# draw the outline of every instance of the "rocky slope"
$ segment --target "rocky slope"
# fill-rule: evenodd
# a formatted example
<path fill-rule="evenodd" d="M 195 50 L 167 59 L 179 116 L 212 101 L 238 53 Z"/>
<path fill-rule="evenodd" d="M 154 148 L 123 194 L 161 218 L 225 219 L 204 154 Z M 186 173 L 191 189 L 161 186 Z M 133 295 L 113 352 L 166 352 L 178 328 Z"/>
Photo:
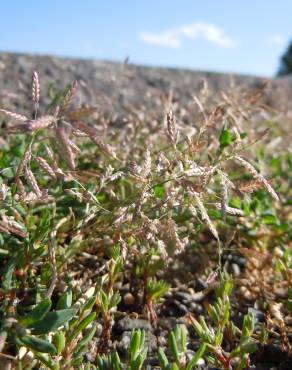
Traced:
<path fill-rule="evenodd" d="M 49 89 L 53 82 L 58 89 L 75 79 L 79 81 L 79 102 L 88 104 L 89 103 L 97 105 L 101 110 L 120 115 L 125 114 L 131 107 L 147 109 L 159 105 L 158 101 L 163 94 L 173 93 L 173 101 L 185 106 L 192 100 L 192 96 L 201 88 L 204 78 L 208 83 L 208 88 L 212 93 L 227 89 L 231 85 L 245 85 L 252 88 L 259 87 L 264 80 L 260 78 L 238 75 L 232 76 L 224 74 L 165 68 L 153 68 L 93 60 L 67 59 L 50 56 L 41 56 L 22 54 L 0 53 L 0 104 L 6 106 L 16 106 L 23 105 L 23 109 L 26 109 L 25 99 L 20 103 L 19 96 L 25 97 L 31 78 L 31 71 L 37 70 L 41 78 L 43 94 L 43 100 L 48 94 L 43 91 Z M 276 108 L 289 107 L 292 95 L 292 78 L 270 79 L 265 93 L 266 102 Z"/>

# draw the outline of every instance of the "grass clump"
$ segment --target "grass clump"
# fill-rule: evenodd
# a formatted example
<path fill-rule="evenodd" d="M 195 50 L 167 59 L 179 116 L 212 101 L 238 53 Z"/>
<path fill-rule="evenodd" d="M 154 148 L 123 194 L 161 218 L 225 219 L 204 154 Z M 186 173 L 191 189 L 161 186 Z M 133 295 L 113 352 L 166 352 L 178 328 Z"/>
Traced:
<path fill-rule="evenodd" d="M 291 169 L 291 158 L 284 153 L 270 156 L 259 142 L 265 142 L 267 133 L 251 127 L 246 132 L 243 124 L 259 112 L 258 93 L 241 95 L 242 105 L 236 102 L 237 90 L 222 94 L 222 101 L 208 105 L 206 94 L 193 100 L 198 107 L 197 127 L 183 123 L 178 108 L 169 101 L 165 102 L 165 120 L 152 121 L 133 113 L 125 127 L 116 128 L 92 106 L 74 107 L 77 82 L 56 94 L 47 108 L 40 106 L 40 84 L 38 74 L 34 71 L 32 82 L 32 111 L 30 116 L 1 108 L 0 114 L 8 120 L 3 129 L 4 141 L 0 150 L 1 177 L 0 192 L 0 256 L 1 260 L 0 357 L 14 369 L 142 369 L 147 365 L 149 355 L 147 333 L 139 328 L 132 332 L 126 356 L 115 349 L 119 340 L 115 328 L 122 316 L 148 319 L 157 341 L 157 368 L 189 370 L 203 363 L 225 369 L 247 369 L 253 360 L 250 355 L 276 337 L 285 351 L 290 354 L 288 317 L 291 306 L 291 253 L 288 247 L 291 235 L 289 227 L 289 187 L 287 183 L 287 171 Z M 192 300 L 200 295 L 201 315 L 197 315 L 189 308 L 185 324 L 168 329 L 169 342 L 164 344 L 160 335 L 161 319 L 168 316 L 168 307 L 177 291 L 202 277 L 207 287 L 199 292 L 191 291 Z M 230 276 L 228 255 L 243 255 L 246 262 L 241 276 Z M 178 282 L 180 274 L 174 267 L 179 260 L 184 262 L 189 281 Z M 266 316 L 259 327 L 248 309 L 256 307 Z M 194 256 L 202 262 L 200 268 L 188 272 L 189 260 Z M 263 169 L 275 176 L 275 187 L 262 173 Z M 243 309 L 242 325 L 235 325 L 235 318 Z M 283 204 L 278 212 L 272 201 L 279 202 L 279 193 Z M 283 291 L 279 299 L 279 282 Z M 232 285 L 237 285 L 236 293 L 232 292 Z M 262 279 L 261 271 L 267 271 Z"/>

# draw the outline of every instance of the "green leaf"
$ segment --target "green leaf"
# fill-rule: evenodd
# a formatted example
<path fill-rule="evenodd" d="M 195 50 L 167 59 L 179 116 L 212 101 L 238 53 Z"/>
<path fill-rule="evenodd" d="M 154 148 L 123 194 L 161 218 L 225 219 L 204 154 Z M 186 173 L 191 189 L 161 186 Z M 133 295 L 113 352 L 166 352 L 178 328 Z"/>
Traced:
<path fill-rule="evenodd" d="M 263 223 L 267 225 L 276 225 L 278 222 L 278 220 L 275 215 L 274 215 L 270 213 L 265 213 L 267 214 L 262 214 L 261 217 Z"/>
<path fill-rule="evenodd" d="M 75 368 L 73 369 L 78 369 L 82 368 L 80 367 L 83 363 L 84 361 L 83 356 L 79 356 L 81 357 L 78 357 L 72 361 L 71 366 L 72 364 L 72 369 Z"/>
<path fill-rule="evenodd" d="M 74 330 L 70 336 L 69 334 L 68 340 L 71 341 L 83 330 L 93 321 L 96 316 L 96 312 L 92 312 L 83 319 L 77 326 Z"/>
<path fill-rule="evenodd" d="M 40 352 L 43 353 L 55 354 L 58 352 L 57 351 L 54 345 L 47 341 L 36 337 L 34 336 L 26 335 L 18 339 L 26 346 L 34 351 Z"/>
<path fill-rule="evenodd" d="M 141 331 L 139 330 L 135 330 L 137 331 L 133 331 L 130 340 L 130 346 L 131 358 L 135 358 L 140 346 L 140 341 Z"/>
<path fill-rule="evenodd" d="M 232 136 L 230 131 L 228 129 L 226 125 L 225 124 L 221 132 L 219 139 L 220 144 L 220 148 L 223 149 L 231 144 L 232 140 Z"/>
<path fill-rule="evenodd" d="M 256 351 L 257 349 L 257 345 L 249 340 L 247 340 L 247 341 L 241 344 L 237 347 L 230 353 L 230 357 L 232 358 L 237 357 L 241 355 L 246 353 L 250 354 Z"/>
<path fill-rule="evenodd" d="M 186 370 L 192 370 L 194 366 L 198 363 L 199 359 L 202 358 L 203 355 L 206 349 L 206 344 L 204 343 L 202 343 L 197 351 L 190 361 L 186 367 Z"/>
<path fill-rule="evenodd" d="M 121 362 L 118 354 L 115 350 L 115 352 L 113 352 L 111 356 L 114 369 L 115 370 L 120 370 L 122 369 L 121 364 Z"/>
<path fill-rule="evenodd" d="M 175 336 L 174 332 L 172 331 L 170 334 L 168 343 L 172 354 L 176 362 L 178 363 L 180 362 L 179 357 L 179 353 Z"/>
<path fill-rule="evenodd" d="M 77 310 L 75 309 L 63 309 L 65 310 L 61 310 L 47 313 L 43 319 L 35 324 L 33 327 L 33 334 L 46 334 L 50 332 L 55 332 L 59 327 L 63 325 L 71 319 L 72 319 L 74 315 L 75 315 Z"/>
<path fill-rule="evenodd" d="M 109 306 L 109 297 L 107 295 L 104 291 L 101 291 L 100 295 L 101 305 L 103 312 L 109 311 L 108 310 Z"/>
<path fill-rule="evenodd" d="M 12 278 L 13 272 L 15 268 L 15 261 L 14 259 L 10 259 L 6 265 L 4 270 L 2 274 L 3 278 L 2 282 L 2 286 L 4 290 L 8 290 L 11 289 Z"/>
<path fill-rule="evenodd" d="M 115 292 L 112 296 L 110 300 L 109 306 L 109 310 L 110 309 L 117 306 L 121 300 L 121 297 L 119 293 L 117 292 Z"/>
<path fill-rule="evenodd" d="M 165 354 L 165 353 L 161 347 L 159 347 L 158 350 L 158 356 L 160 364 L 160 366 L 161 366 L 163 370 L 167 369 L 168 365 L 169 367 L 169 362 Z"/>
<path fill-rule="evenodd" d="M 85 302 L 81 312 L 83 313 L 88 310 L 91 310 L 94 305 L 96 302 L 96 295 L 93 296 L 88 298 L 86 302 Z"/>
<path fill-rule="evenodd" d="M 33 326 L 36 322 L 41 320 L 49 311 L 51 307 L 52 303 L 50 299 L 46 299 L 41 302 L 31 311 L 25 316 L 19 318 L 19 322 L 23 325 L 29 328 L 29 327 Z"/>
<path fill-rule="evenodd" d="M 67 288 L 69 289 L 64 293 L 63 293 L 59 299 L 57 306 L 58 309 L 67 309 L 71 307 L 72 303 L 72 290 L 71 288 Z"/>
<path fill-rule="evenodd" d="M 51 356 L 45 354 L 37 353 L 39 354 L 35 354 L 36 359 L 37 359 L 49 369 L 54 370 L 59 370 L 59 366 L 57 365 L 55 361 L 52 360 Z"/>
<path fill-rule="evenodd" d="M 142 367 L 147 355 L 147 348 L 146 348 L 134 359 L 136 360 L 131 361 L 131 363 L 130 370 L 140 370 Z"/>
<path fill-rule="evenodd" d="M 164 198 L 165 194 L 165 189 L 163 185 L 157 185 L 154 187 L 154 191 L 155 197 L 156 197 L 160 199 Z"/>
<path fill-rule="evenodd" d="M 76 347 L 76 351 L 79 351 L 79 349 L 87 344 L 93 337 L 96 331 L 96 326 L 93 326 L 92 328 L 88 330 Z"/>
<path fill-rule="evenodd" d="M 57 353 L 58 355 L 61 354 L 65 347 L 66 342 L 65 333 L 63 331 L 59 331 L 55 333 L 53 337 L 53 343 L 55 346 L 57 350 Z"/>

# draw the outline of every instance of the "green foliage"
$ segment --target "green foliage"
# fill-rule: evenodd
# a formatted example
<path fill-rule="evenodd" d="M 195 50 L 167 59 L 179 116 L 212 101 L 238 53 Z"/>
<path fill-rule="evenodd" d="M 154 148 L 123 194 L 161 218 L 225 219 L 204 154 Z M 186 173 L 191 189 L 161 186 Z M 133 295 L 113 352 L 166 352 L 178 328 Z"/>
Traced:
<path fill-rule="evenodd" d="M 254 330 L 254 318 L 252 314 L 245 315 L 244 317 L 241 331 L 236 327 L 230 319 L 230 301 L 229 297 L 231 293 L 232 285 L 229 276 L 224 276 L 216 292 L 217 299 L 214 305 L 207 305 L 207 314 L 212 321 L 214 328 L 207 324 L 205 318 L 201 315 L 198 321 L 192 316 L 190 320 L 195 331 L 200 338 L 202 344 L 205 344 L 206 352 L 210 354 L 206 358 L 211 364 L 219 367 L 228 368 L 232 361 L 235 369 L 243 369 L 247 367 L 249 362 L 249 355 L 257 350 L 257 345 L 252 337 Z M 223 345 L 224 333 L 227 334 L 227 338 L 229 338 L 230 344 L 233 343 L 230 353 L 223 349 Z M 240 337 L 238 339 L 238 333 L 241 333 Z"/>
<path fill-rule="evenodd" d="M 220 148 L 223 149 L 231 144 L 232 140 L 232 137 L 231 133 L 226 124 L 225 124 L 220 134 L 219 140 L 220 144 Z"/>
<path fill-rule="evenodd" d="M 117 352 L 116 351 L 108 355 L 103 354 L 103 355 L 97 357 L 97 369 L 100 370 L 122 370 L 122 365 L 119 357 Z"/>
<path fill-rule="evenodd" d="M 145 331 L 140 330 L 138 329 L 139 330 L 134 330 L 131 335 L 130 341 L 129 354 L 129 365 L 127 369 L 128 370 L 138 370 L 142 369 L 143 364 L 146 358 L 148 349 L 145 346 Z"/>
<path fill-rule="evenodd" d="M 163 370 L 170 370 L 174 369 L 189 370 L 193 369 L 197 365 L 198 361 L 202 358 L 206 348 L 206 344 L 202 343 L 197 351 L 190 360 L 187 360 L 187 354 L 186 356 L 187 348 L 187 332 L 185 327 L 177 325 L 174 330 L 170 333 L 168 341 L 168 346 L 172 357 L 174 362 L 170 362 L 167 357 L 164 351 L 161 347 L 158 350 L 158 354 L 160 365 Z"/>

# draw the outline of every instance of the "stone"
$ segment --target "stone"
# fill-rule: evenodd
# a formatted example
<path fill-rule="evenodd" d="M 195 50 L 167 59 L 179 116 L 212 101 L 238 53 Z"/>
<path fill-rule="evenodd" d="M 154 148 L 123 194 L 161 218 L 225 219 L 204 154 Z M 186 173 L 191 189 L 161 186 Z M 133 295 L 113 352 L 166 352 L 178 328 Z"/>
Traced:
<path fill-rule="evenodd" d="M 134 329 L 140 329 L 148 331 L 152 330 L 151 329 L 151 325 L 149 321 L 142 319 L 133 319 L 129 317 L 124 317 L 124 318 L 118 321 L 118 322 L 115 326 L 115 330 L 119 333 L 121 333 L 125 331 L 130 331 Z"/>

